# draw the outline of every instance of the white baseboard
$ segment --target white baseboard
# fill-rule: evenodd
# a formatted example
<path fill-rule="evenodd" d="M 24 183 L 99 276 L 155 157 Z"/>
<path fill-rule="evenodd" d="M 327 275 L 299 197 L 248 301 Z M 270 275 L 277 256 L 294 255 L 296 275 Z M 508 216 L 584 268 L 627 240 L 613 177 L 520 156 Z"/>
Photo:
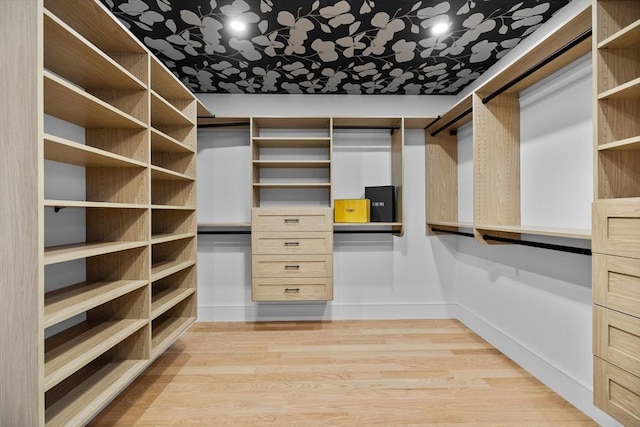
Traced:
<path fill-rule="evenodd" d="M 456 304 L 344 304 L 322 303 L 265 303 L 237 306 L 198 306 L 198 322 L 222 322 L 237 321 L 241 322 L 262 321 L 293 321 L 344 320 L 407 319 L 456 318 Z"/>
<path fill-rule="evenodd" d="M 619 427 L 622 425 L 593 405 L 593 392 L 582 384 L 552 365 L 493 326 L 458 304 L 456 318 L 473 331 L 526 370 L 577 408 L 602 426 L 607 427 Z"/>

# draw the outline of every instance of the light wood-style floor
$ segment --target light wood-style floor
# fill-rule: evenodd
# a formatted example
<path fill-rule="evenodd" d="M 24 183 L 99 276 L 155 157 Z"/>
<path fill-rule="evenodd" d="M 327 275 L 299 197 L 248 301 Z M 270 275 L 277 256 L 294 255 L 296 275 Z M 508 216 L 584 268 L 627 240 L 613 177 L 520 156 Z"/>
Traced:
<path fill-rule="evenodd" d="M 295 323 L 197 323 L 166 353 L 89 425 L 96 426 L 172 426 L 187 425 L 210 426 L 244 426 L 267 425 L 288 426 L 333 425 L 356 426 L 383 425 L 413 425 L 471 427 L 492 426 L 595 426 L 595 423 L 456 320 L 402 320 L 398 321 L 350 321 Z"/>

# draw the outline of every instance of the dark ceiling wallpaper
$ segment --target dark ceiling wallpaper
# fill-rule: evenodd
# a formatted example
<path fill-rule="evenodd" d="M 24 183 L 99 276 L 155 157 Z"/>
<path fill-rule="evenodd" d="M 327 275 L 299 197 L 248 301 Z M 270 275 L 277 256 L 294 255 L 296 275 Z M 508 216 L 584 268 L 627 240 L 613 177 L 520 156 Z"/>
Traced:
<path fill-rule="evenodd" d="M 308 1 L 276 0 L 100 0 L 195 93 L 376 94 L 457 94 L 571 0 L 526 0 L 522 1 L 478 0 L 425 1 L 407 0 L 322 0 Z M 449 31 L 441 36 L 430 35 L 431 27 L 444 20 L 451 23 Z M 244 33 L 233 32 L 230 22 L 235 19 L 248 26 Z"/>

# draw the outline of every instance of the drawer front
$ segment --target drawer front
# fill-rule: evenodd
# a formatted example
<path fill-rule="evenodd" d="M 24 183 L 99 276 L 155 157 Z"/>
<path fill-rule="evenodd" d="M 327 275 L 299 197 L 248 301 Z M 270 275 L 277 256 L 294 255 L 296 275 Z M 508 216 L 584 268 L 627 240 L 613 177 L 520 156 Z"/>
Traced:
<path fill-rule="evenodd" d="M 633 316 L 640 317 L 640 259 L 613 256 L 594 253 L 592 261 L 593 273 L 593 291 L 594 303 L 603 306 L 614 309 Z"/>
<path fill-rule="evenodd" d="M 252 250 L 253 254 L 271 254 L 275 255 L 282 254 L 304 255 L 323 254 L 331 254 L 333 247 L 333 234 L 330 232 L 283 233 L 273 232 L 258 232 L 252 234 Z"/>
<path fill-rule="evenodd" d="M 603 410 L 607 413 L 626 426 L 636 426 L 640 425 L 640 377 L 631 374 L 604 361 L 597 357 L 594 357 L 594 398 L 596 406 Z"/>
<path fill-rule="evenodd" d="M 278 277 L 306 278 L 319 277 L 332 277 L 333 266 L 332 265 L 332 256 L 320 255 L 301 255 L 297 256 L 283 255 L 254 255 L 252 259 L 253 277 L 269 277 L 273 278 Z"/>
<path fill-rule="evenodd" d="M 252 212 L 252 230 L 260 232 L 284 232 L 319 231 L 332 231 L 333 224 L 331 208 L 307 208 L 303 209 L 297 208 L 286 209 L 254 208 Z"/>
<path fill-rule="evenodd" d="M 328 278 L 304 278 L 300 279 L 284 278 L 271 279 L 267 278 L 254 278 L 252 284 L 252 297 L 254 301 L 328 301 L 333 299 L 333 286 L 332 279 Z"/>
<path fill-rule="evenodd" d="M 603 200 L 593 203 L 593 219 L 592 242 L 593 252 L 635 258 L 640 258 L 640 198 L 631 198 L 615 200 Z"/>
<path fill-rule="evenodd" d="M 594 354 L 602 359 L 635 375 L 640 377 L 640 318 L 630 316 L 598 306 L 594 306 L 594 325 L 595 329 L 594 344 Z"/>

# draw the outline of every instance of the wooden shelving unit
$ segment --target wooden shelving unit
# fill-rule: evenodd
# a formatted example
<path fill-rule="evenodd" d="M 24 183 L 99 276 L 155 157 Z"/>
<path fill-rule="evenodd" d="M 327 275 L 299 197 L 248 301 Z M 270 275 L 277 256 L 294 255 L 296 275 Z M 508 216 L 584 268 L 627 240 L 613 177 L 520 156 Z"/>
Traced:
<path fill-rule="evenodd" d="M 594 34 L 593 46 L 594 94 L 594 152 L 593 257 L 593 290 L 594 312 L 593 328 L 594 376 L 594 401 L 598 407 L 625 425 L 640 425 L 640 408 L 632 403 L 640 400 L 640 354 L 635 350 L 640 339 L 640 243 L 640 109 L 640 8 L 635 0 L 595 0 L 593 10 Z"/>
<path fill-rule="evenodd" d="M 433 229 L 457 232 L 463 229 L 472 229 L 477 240 L 483 243 L 493 243 L 482 236 L 514 239 L 519 240 L 522 234 L 581 239 L 590 239 L 590 230 L 571 230 L 548 227 L 522 227 L 520 217 L 520 119 L 519 92 L 531 86 L 588 53 L 590 49 L 591 8 L 588 8 L 556 31 L 540 41 L 524 55 L 509 64 L 495 76 L 455 105 L 425 131 L 426 157 L 426 222 L 427 234 L 437 234 Z M 457 129 L 469 122 L 473 123 L 473 166 L 474 219 L 473 224 L 458 222 Z"/>
<path fill-rule="evenodd" d="M 8 425 L 53 426 L 84 425 L 132 381 L 196 319 L 196 257 L 195 166 L 197 110 L 210 115 L 192 94 L 97 1 L 45 0 L 41 2 L 19 2 L 3 8 L 2 27 L 27 43 L 0 43 L 8 61 L 2 72 L 17 89 L 1 94 L 6 105 L 14 104 L 20 115 L 3 122 L 2 136 L 15 135 L 1 164 L 11 177 L 20 177 L 25 170 L 34 178 L 13 183 L 11 191 L 19 191 L 28 211 L 17 210 L 10 218 L 31 243 L 13 248 L 26 274 L 15 268 L 15 279 L 1 304 L 7 320 L 5 327 L 20 334 L 9 342 L 2 336 L 3 358 L 3 379 L 12 384 L 11 395 L 0 391 L 1 422 Z M 44 182 L 50 179 L 77 177 L 84 171 L 84 195 L 49 197 Z M 76 278 L 60 277 L 57 272 L 68 265 Z M 55 125 L 43 125 L 45 114 L 56 118 Z M 60 224 L 71 229 L 73 233 L 55 233 Z M 12 378 L 14 370 L 21 378 Z"/>

